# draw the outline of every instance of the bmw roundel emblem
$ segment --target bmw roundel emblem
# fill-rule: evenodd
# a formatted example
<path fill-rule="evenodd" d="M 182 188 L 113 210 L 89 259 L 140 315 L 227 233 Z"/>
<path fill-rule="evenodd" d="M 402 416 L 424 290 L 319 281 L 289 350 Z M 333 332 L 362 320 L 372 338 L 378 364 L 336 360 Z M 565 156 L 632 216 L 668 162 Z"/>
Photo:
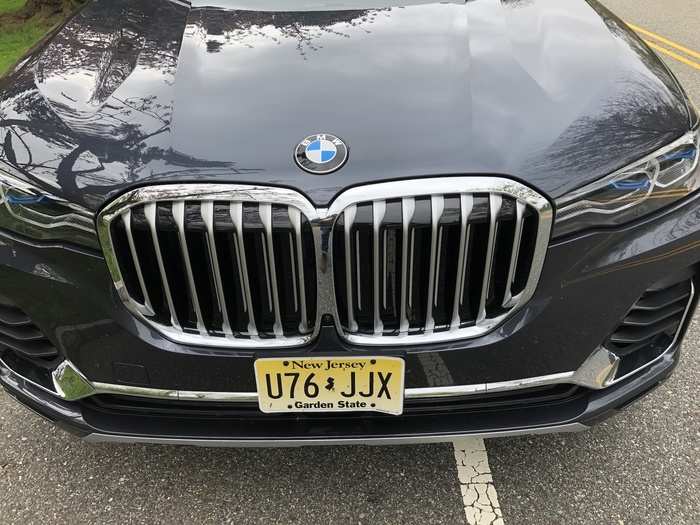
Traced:
<path fill-rule="evenodd" d="M 335 171 L 339 169 L 344 165 L 348 158 L 348 146 L 339 138 L 330 134 L 320 133 L 322 134 L 311 135 L 298 144 L 295 151 L 295 159 L 298 166 L 302 169 L 313 174 L 327 174 Z"/>

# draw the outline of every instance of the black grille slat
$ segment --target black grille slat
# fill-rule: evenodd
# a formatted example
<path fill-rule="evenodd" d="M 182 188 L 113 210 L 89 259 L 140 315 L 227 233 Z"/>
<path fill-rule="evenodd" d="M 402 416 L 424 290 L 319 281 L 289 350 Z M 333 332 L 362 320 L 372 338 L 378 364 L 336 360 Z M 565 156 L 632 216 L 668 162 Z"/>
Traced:
<path fill-rule="evenodd" d="M 301 227 L 299 231 L 301 238 L 297 240 L 298 245 L 301 245 L 302 264 L 300 266 L 304 271 L 299 275 L 300 283 L 300 288 L 304 290 L 305 295 L 306 321 L 305 325 L 301 327 L 304 334 L 313 332 L 313 328 L 316 322 L 317 312 L 317 287 L 318 285 L 316 275 L 316 250 L 313 232 L 308 219 L 297 210 L 294 211 L 300 215 Z"/>
<path fill-rule="evenodd" d="M 475 324 L 478 316 L 486 263 L 487 248 L 489 233 L 489 207 L 488 196 L 476 195 L 474 199 L 474 208 L 470 222 L 470 236 L 467 254 L 466 278 L 464 285 L 461 314 L 462 320 L 469 324 Z"/>
<path fill-rule="evenodd" d="M 485 307 L 489 316 L 497 316 L 503 312 L 503 304 L 506 297 L 506 291 L 509 285 L 508 280 L 512 253 L 514 245 L 513 241 L 516 229 L 516 216 L 515 211 L 516 203 L 514 199 L 504 198 L 497 218 L 498 224 L 495 243 L 494 254 L 488 293 Z"/>
<path fill-rule="evenodd" d="M 131 296 L 139 303 L 145 303 L 145 298 L 143 290 L 139 282 L 136 268 L 135 259 L 130 250 L 120 250 L 117 254 L 117 258 L 122 271 L 122 276 L 124 281 L 124 285 Z M 131 226 L 133 214 L 130 211 L 126 214 L 122 215 L 121 220 L 115 221 L 112 227 L 111 234 L 115 243 L 124 246 L 129 246 L 129 241 L 127 231 Z"/>
<path fill-rule="evenodd" d="M 690 294 L 690 290 L 687 283 L 680 283 L 669 288 L 661 290 L 646 293 L 635 305 L 635 309 L 644 310 L 658 310 L 666 307 L 676 302 L 686 300 Z"/>
<path fill-rule="evenodd" d="M 158 264 L 158 259 L 155 249 L 153 237 L 145 215 L 145 209 L 143 205 L 132 209 L 131 220 L 132 234 L 144 277 L 144 282 L 154 315 L 154 319 L 163 324 L 171 324 L 171 318 Z"/>
<path fill-rule="evenodd" d="M 301 300 L 298 277 L 299 273 L 297 249 L 294 230 L 287 207 L 276 205 L 272 207 L 272 235 L 276 262 L 275 267 L 280 313 L 280 320 L 284 334 L 297 333 L 302 319 L 301 308 Z"/>
<path fill-rule="evenodd" d="M 33 324 L 30 318 L 19 309 L 8 305 L 0 304 L 0 324 L 13 327 L 20 326 L 27 326 Z"/>
<path fill-rule="evenodd" d="M 447 329 L 451 324 L 453 317 L 454 300 L 456 293 L 458 274 L 458 257 L 455 256 L 454 247 L 459 245 L 461 217 L 461 208 L 459 195 L 445 197 L 444 209 L 439 221 L 437 248 L 438 252 L 437 257 L 438 264 L 433 301 L 433 319 L 437 330 Z"/>
<path fill-rule="evenodd" d="M 400 310 L 399 305 L 401 281 L 402 226 L 402 207 L 400 199 L 387 202 L 383 224 L 380 230 L 380 260 L 382 265 L 380 290 L 381 294 L 380 317 L 385 331 L 398 331 L 400 324 Z"/>
<path fill-rule="evenodd" d="M 227 309 L 229 325 L 233 332 L 247 333 L 250 319 L 245 301 L 245 293 L 241 270 L 237 253 L 237 241 L 236 234 L 231 230 L 222 232 L 218 229 L 221 222 L 217 222 L 216 242 L 217 254 L 221 267 L 229 270 L 221 272 L 222 285 Z"/>
<path fill-rule="evenodd" d="M 213 263 L 209 251 L 207 232 L 195 231 L 187 233 L 188 252 L 202 317 L 203 325 L 210 334 L 224 334 L 223 323 L 223 314 L 217 296 Z"/>
<path fill-rule="evenodd" d="M 409 226 L 409 236 L 408 240 L 409 248 L 408 281 L 407 313 L 409 324 L 409 331 L 422 331 L 426 323 L 426 311 L 430 265 L 431 226 L 432 222 L 431 200 L 423 198 L 415 200 L 415 210 L 412 221 Z"/>
<path fill-rule="evenodd" d="M 634 309 L 626 318 L 624 323 L 628 326 L 646 326 L 660 322 L 670 317 L 675 317 L 679 314 L 683 313 L 686 307 L 687 296 L 678 301 L 660 309 L 648 309 L 650 310 Z"/>
<path fill-rule="evenodd" d="M 129 216 L 129 221 L 115 220 L 111 226 L 111 239 L 119 266 L 125 276 L 125 286 L 130 298 L 145 317 L 165 328 L 186 334 L 220 338 L 286 338 L 314 332 L 316 311 L 316 277 L 314 240 L 308 221 L 296 208 L 268 203 L 203 200 L 164 200 L 153 203 L 135 205 L 121 213 Z M 140 287 L 139 267 L 144 278 Z M 128 237 L 133 239 L 133 251 Z"/>
<path fill-rule="evenodd" d="M 19 327 L 17 326 L 11 326 L 0 324 L 0 334 L 18 341 L 27 342 L 42 340 L 45 338 L 41 331 L 33 325 L 28 325 Z"/>
<path fill-rule="evenodd" d="M 536 241 L 539 234 L 538 217 L 532 208 L 527 208 L 524 212 L 522 227 L 522 235 L 519 250 L 518 259 L 514 274 L 512 289 L 512 295 L 520 294 L 525 288 L 532 271 L 532 265 L 534 260 L 536 245 Z"/>
<path fill-rule="evenodd" d="M 339 215 L 333 230 L 333 263 L 339 321 L 346 333 L 379 336 L 404 336 L 456 330 L 480 324 L 509 313 L 528 282 L 523 276 L 531 270 L 537 236 L 537 213 L 526 204 L 513 197 L 484 193 L 419 196 L 353 204 Z M 535 219 L 534 228 L 525 222 Z"/>
<path fill-rule="evenodd" d="M 5 346 L 18 353 L 27 357 L 34 358 L 41 358 L 46 359 L 55 357 L 59 354 L 56 349 L 51 343 L 46 340 L 38 341 L 19 341 L 11 337 L 0 335 L 0 346 Z"/>
<path fill-rule="evenodd" d="M 157 208 L 157 235 L 162 259 L 165 270 L 165 275 L 170 291 L 177 320 L 183 329 L 192 332 L 197 332 L 197 320 L 191 296 L 191 290 L 188 282 L 183 254 L 180 245 L 180 239 L 171 204 L 158 203 Z"/>
<path fill-rule="evenodd" d="M 257 329 L 260 334 L 269 334 L 273 332 L 274 320 L 271 286 L 268 272 L 269 266 L 265 236 L 261 228 L 256 227 L 250 231 L 244 231 L 244 243 L 246 256 L 258 262 L 258 265 L 248 265 L 248 276 L 250 285 L 253 307 L 253 313 Z"/>
<path fill-rule="evenodd" d="M 371 204 L 367 205 L 358 206 L 354 224 L 351 233 L 351 257 L 350 262 L 352 270 L 353 304 L 354 315 L 360 332 L 367 333 L 374 333 L 374 314 L 373 291 L 374 287 L 373 256 L 373 212 Z"/>
<path fill-rule="evenodd" d="M 639 343 L 653 338 L 658 335 L 669 331 L 673 332 L 678 326 L 680 319 L 669 318 L 646 326 L 626 326 L 617 330 L 609 339 L 614 344 L 622 345 Z"/>

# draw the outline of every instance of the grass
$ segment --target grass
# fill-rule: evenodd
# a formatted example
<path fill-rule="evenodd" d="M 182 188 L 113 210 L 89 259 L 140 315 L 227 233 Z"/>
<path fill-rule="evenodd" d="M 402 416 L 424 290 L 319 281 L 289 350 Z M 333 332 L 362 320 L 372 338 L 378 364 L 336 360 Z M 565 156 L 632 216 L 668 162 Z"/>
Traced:
<path fill-rule="evenodd" d="M 40 13 L 28 18 L 21 12 L 24 7 L 25 0 L 0 0 L 0 77 L 10 68 L 38 41 L 53 27 L 61 20 L 61 15 L 47 15 Z"/>

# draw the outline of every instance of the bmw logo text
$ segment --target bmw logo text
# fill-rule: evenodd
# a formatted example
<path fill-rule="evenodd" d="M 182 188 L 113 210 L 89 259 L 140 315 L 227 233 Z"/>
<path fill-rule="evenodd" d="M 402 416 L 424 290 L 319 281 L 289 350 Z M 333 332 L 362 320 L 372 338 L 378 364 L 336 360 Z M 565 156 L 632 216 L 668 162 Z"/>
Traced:
<path fill-rule="evenodd" d="M 348 147 L 341 139 L 333 135 L 321 133 L 323 134 L 311 135 L 298 144 L 295 151 L 295 161 L 300 168 L 312 174 L 328 174 L 341 168 L 346 162 L 348 158 Z"/>

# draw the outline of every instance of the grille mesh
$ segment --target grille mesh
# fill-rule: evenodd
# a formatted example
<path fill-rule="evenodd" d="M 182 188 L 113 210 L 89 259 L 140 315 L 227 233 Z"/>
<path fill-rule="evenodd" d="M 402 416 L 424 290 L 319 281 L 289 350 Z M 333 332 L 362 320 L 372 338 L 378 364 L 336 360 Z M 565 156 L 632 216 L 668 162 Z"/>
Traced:
<path fill-rule="evenodd" d="M 316 280 L 313 238 L 308 220 L 296 207 L 275 204 L 205 200 L 199 201 L 167 200 L 128 207 L 111 222 L 111 238 L 128 297 L 138 305 L 149 320 L 172 331 L 225 339 L 256 338 L 281 339 L 312 333 L 315 325 Z"/>
<path fill-rule="evenodd" d="M 539 217 L 534 209 L 513 197 L 486 193 L 463 193 L 412 197 L 359 203 L 346 208 L 336 223 L 333 234 L 335 287 L 340 322 L 345 333 L 386 337 L 456 331 L 502 318 L 517 304 L 530 276 L 538 230 Z"/>

